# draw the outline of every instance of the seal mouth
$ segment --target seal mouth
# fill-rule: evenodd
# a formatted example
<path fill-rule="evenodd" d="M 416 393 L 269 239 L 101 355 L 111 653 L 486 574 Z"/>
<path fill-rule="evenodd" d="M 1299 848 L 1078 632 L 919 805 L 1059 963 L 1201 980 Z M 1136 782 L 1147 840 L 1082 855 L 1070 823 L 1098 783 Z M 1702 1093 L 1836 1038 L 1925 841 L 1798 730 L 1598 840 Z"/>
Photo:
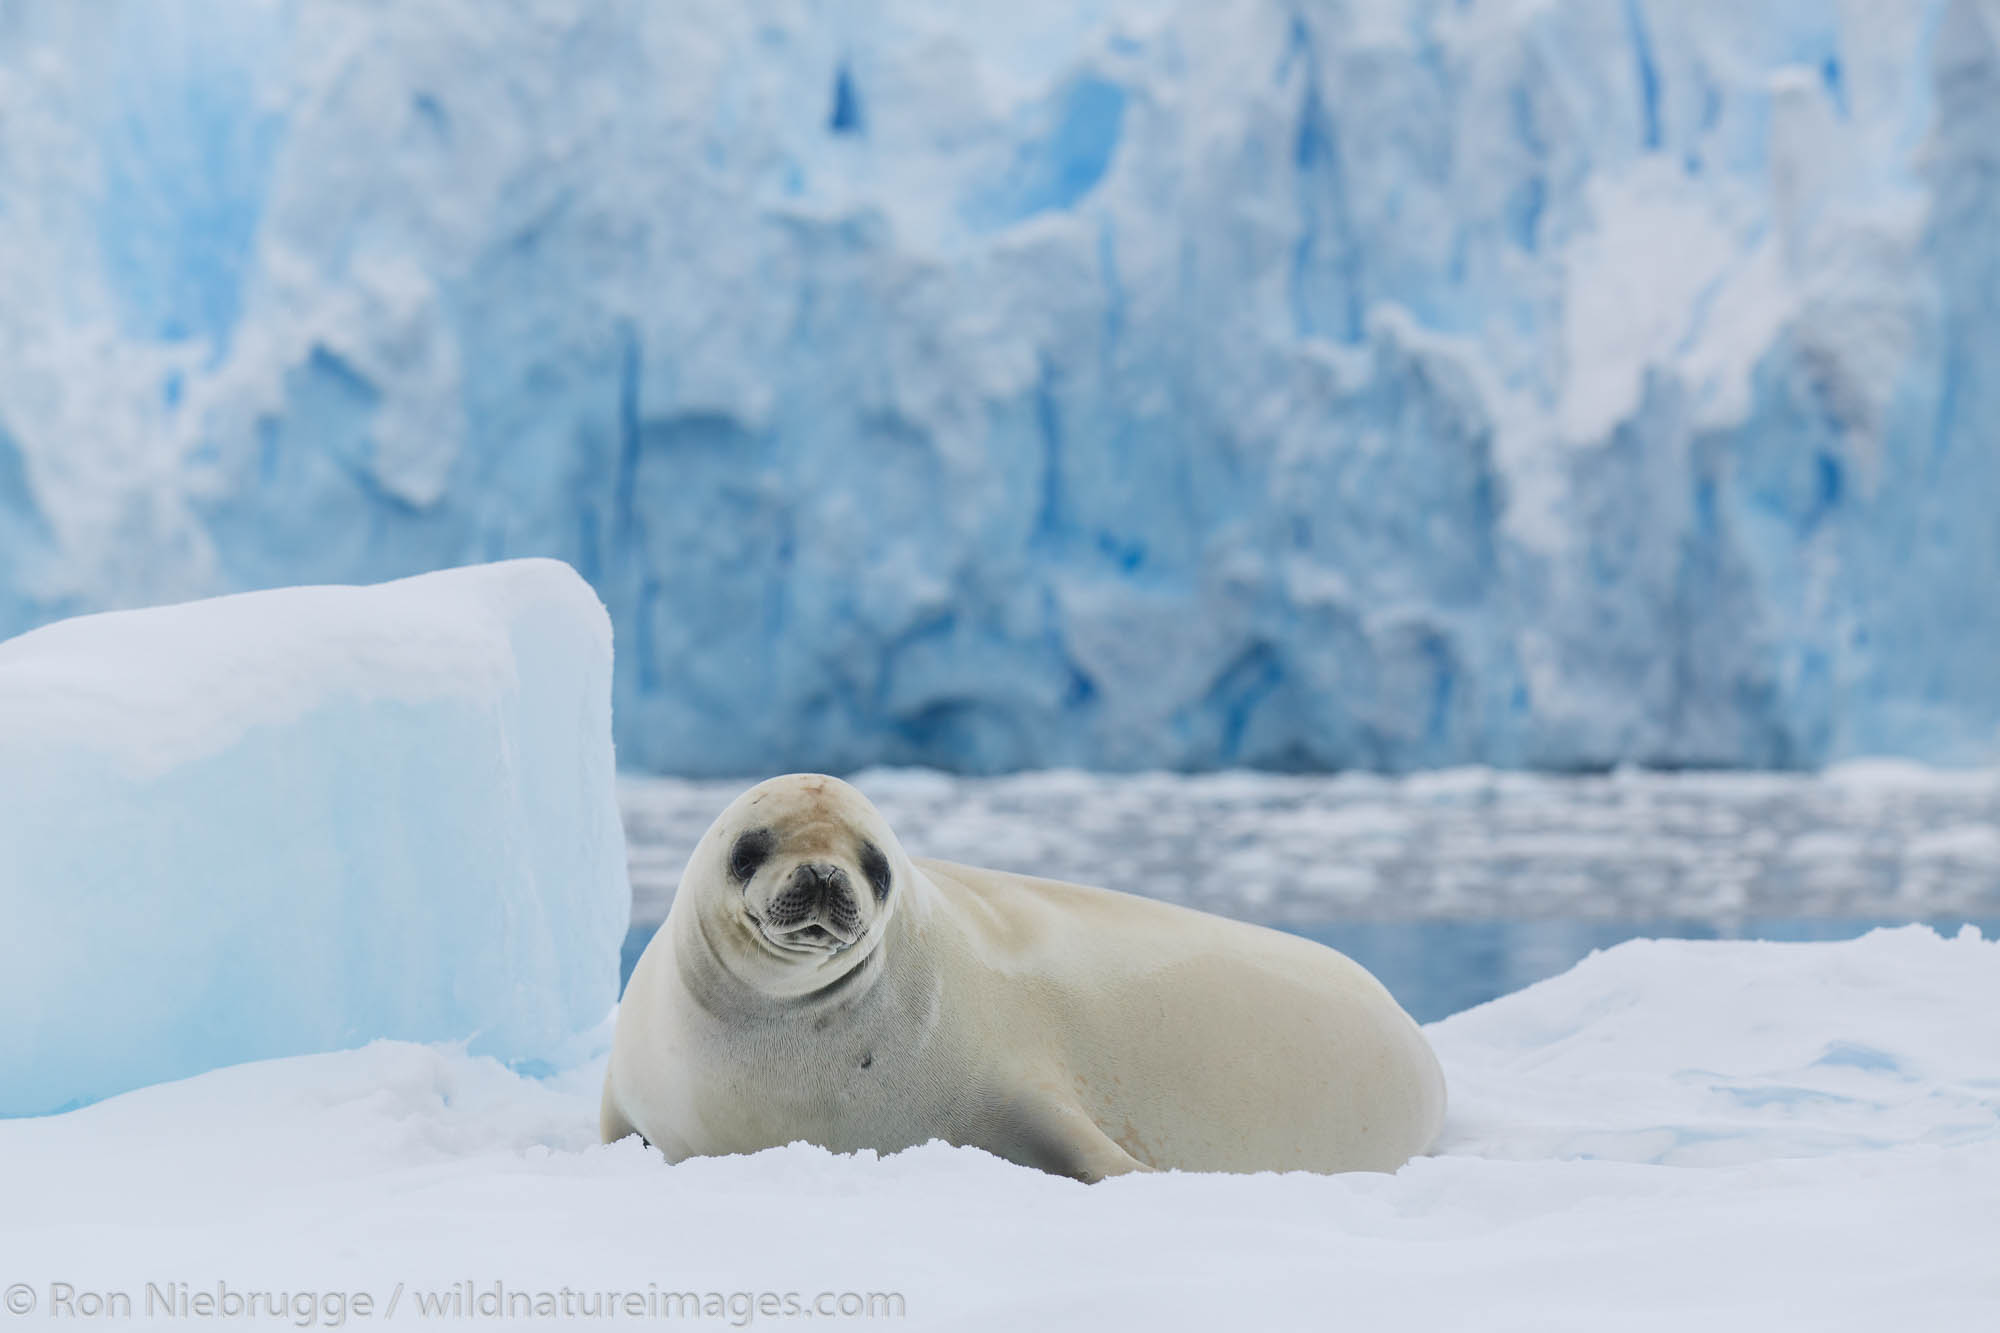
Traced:
<path fill-rule="evenodd" d="M 823 925 L 814 922 L 788 932 L 765 931 L 766 938 L 779 948 L 797 952 L 833 954 L 850 947 L 855 941 L 851 938 L 844 938 Z"/>
<path fill-rule="evenodd" d="M 773 947 L 787 953 L 832 955 L 850 947 L 859 939 L 860 931 L 844 936 L 820 921 L 806 921 L 785 930 L 775 929 L 754 913 L 746 913 L 758 932 Z"/>

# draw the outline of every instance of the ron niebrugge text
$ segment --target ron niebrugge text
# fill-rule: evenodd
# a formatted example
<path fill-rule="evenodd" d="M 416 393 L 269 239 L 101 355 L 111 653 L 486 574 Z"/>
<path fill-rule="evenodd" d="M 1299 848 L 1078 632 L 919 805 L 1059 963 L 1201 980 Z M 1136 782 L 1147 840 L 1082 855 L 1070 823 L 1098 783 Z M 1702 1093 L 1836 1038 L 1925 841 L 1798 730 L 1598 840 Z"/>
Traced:
<path fill-rule="evenodd" d="M 760 1319 L 779 1320 L 805 1318 L 900 1319 L 908 1314 L 903 1293 L 878 1291 L 702 1291 L 666 1288 L 651 1282 L 642 1289 L 583 1287 L 528 1288 L 466 1280 L 442 1286 L 417 1286 L 398 1282 L 385 1299 L 368 1290 L 293 1290 L 228 1283 L 149 1282 L 132 1289 L 54 1281 L 43 1287 L 18 1282 L 4 1288 L 0 1308 L 13 1316 L 38 1316 L 42 1322 L 66 1319 L 112 1321 L 134 1318 L 188 1320 L 281 1320 L 299 1328 L 340 1328 L 352 1320 L 521 1318 L 716 1321 L 743 1328 Z"/>

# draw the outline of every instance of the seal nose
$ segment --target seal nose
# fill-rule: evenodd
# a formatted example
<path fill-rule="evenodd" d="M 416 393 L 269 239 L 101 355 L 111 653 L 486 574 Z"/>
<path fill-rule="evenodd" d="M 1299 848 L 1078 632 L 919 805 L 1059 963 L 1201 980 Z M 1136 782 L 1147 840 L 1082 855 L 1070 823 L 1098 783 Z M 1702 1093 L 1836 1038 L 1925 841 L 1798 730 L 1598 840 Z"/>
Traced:
<path fill-rule="evenodd" d="M 846 873 L 841 867 L 825 863 L 809 863 L 801 863 L 794 872 L 793 881 L 801 887 L 816 892 L 822 902 L 831 893 L 845 890 Z"/>

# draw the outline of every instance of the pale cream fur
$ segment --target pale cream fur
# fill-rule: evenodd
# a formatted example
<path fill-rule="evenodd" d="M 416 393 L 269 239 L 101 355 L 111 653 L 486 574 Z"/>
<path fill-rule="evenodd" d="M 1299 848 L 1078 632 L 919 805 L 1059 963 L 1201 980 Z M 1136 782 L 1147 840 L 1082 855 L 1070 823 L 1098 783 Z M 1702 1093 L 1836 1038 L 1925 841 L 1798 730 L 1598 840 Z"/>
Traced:
<path fill-rule="evenodd" d="M 1088 1181 L 1136 1169 L 1390 1171 L 1428 1147 L 1440 1126 L 1446 1097 L 1440 1068 L 1420 1029 L 1371 975 L 1340 953 L 1297 937 L 1117 892 L 907 856 L 870 802 L 845 783 L 813 774 L 766 781 L 732 803 L 695 849 L 667 921 L 641 958 L 620 1008 L 600 1127 L 607 1141 L 638 1131 L 670 1158 L 754 1151 L 802 1139 L 838 1151 L 894 1151 L 936 1138 Z M 866 901 L 860 939 L 822 958 L 773 948 L 746 910 L 769 881 L 738 885 L 726 869 L 736 837 L 751 827 L 772 827 L 779 843 L 766 875 L 784 875 L 804 858 L 840 863 L 861 883 L 857 848 L 868 838 L 889 858 L 893 885 L 885 902 Z"/>

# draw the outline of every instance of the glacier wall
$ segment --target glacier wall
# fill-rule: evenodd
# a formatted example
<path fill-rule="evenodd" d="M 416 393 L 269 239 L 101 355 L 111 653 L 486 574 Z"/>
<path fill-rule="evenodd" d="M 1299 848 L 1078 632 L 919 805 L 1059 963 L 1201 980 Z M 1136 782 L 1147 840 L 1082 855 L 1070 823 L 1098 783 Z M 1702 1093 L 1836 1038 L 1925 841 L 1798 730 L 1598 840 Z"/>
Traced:
<path fill-rule="evenodd" d="M 2000 761 L 2000 417 L 2000 8 L 1986 0 L 1511 0 L 744 3 L 0 3 L 0 632 L 74 612 L 292 582 L 372 580 L 502 555 L 551 554 L 581 569 L 614 615 L 619 756 L 626 765 L 695 774 L 916 762 L 983 771 L 1021 766 L 1805 765 L 1870 752 L 1952 763 Z"/>

